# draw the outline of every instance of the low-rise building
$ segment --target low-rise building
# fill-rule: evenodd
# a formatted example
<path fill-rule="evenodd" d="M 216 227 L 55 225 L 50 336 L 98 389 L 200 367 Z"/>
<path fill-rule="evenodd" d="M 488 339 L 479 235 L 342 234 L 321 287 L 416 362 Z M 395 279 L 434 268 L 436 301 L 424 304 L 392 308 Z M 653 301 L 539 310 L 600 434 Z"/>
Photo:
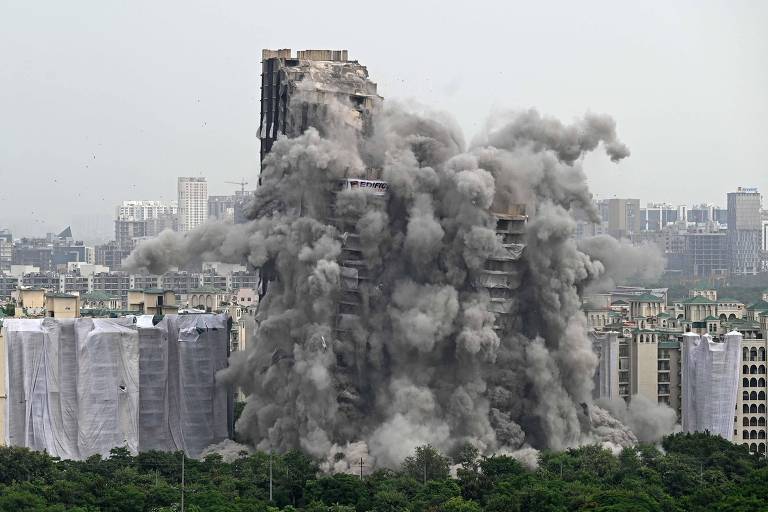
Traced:
<path fill-rule="evenodd" d="M 46 316 L 53 318 L 75 318 L 80 316 L 80 299 L 78 295 L 59 293 L 49 293 L 45 295 L 45 302 Z"/>
<path fill-rule="evenodd" d="M 176 295 L 174 291 L 157 288 L 152 288 L 143 290 L 129 290 L 127 294 L 127 309 L 131 311 L 141 312 L 141 314 L 152 315 L 161 315 L 174 314 L 178 312 L 178 307 L 176 304 Z"/>

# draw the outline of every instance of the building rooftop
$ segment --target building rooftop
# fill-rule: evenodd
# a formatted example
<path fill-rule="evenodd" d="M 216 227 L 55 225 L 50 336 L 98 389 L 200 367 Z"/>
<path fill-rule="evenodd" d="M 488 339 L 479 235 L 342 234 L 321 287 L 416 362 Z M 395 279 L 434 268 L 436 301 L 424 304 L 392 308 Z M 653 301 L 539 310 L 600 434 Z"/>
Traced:
<path fill-rule="evenodd" d="M 703 319 L 705 321 L 719 321 L 719 318 L 715 317 L 711 315 L 710 315 Z"/>
<path fill-rule="evenodd" d="M 76 295 L 64 293 L 46 293 L 46 297 L 49 298 L 77 298 L 78 296 Z"/>
<path fill-rule="evenodd" d="M 206 287 L 193 288 L 189 290 L 188 294 L 198 293 L 224 293 L 224 291 L 215 287 L 209 286 L 204 286 Z"/>
<path fill-rule="evenodd" d="M 141 290 L 143 293 L 156 294 L 163 294 L 166 292 L 173 292 L 173 290 L 171 290 L 160 288 L 148 288 Z"/>
<path fill-rule="evenodd" d="M 717 302 L 706 298 L 702 296 L 697 296 L 692 298 L 681 301 L 685 304 L 714 304 Z"/>
<path fill-rule="evenodd" d="M 759 311 L 764 311 L 768 310 L 768 304 L 765 300 L 761 300 L 751 305 L 746 309 L 750 310 Z"/>
<path fill-rule="evenodd" d="M 645 293 L 631 298 L 630 299 L 631 302 L 662 302 L 662 298 L 649 293 Z"/>
<path fill-rule="evenodd" d="M 110 300 L 117 299 L 117 297 L 111 296 L 106 293 L 102 291 L 93 291 L 82 295 L 81 297 L 85 300 L 94 301 L 105 301 Z"/>
<path fill-rule="evenodd" d="M 628 305 L 628 302 L 625 301 L 621 299 L 618 300 L 613 302 L 612 301 L 611 305 Z"/>

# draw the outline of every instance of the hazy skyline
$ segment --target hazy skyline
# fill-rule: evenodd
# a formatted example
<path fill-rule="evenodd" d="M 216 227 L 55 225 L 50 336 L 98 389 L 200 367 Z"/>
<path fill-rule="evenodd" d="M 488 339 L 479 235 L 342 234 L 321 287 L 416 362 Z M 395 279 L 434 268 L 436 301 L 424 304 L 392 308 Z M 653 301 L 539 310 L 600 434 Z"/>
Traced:
<path fill-rule="evenodd" d="M 77 237 L 87 231 L 110 233 L 115 204 L 124 199 L 174 199 L 177 176 L 207 176 L 210 194 L 230 194 L 239 187 L 225 183 L 244 177 L 255 185 L 258 163 L 260 56 L 262 48 L 343 48 L 367 67 L 385 100 L 414 101 L 455 116 L 469 142 L 494 110 L 534 108 L 568 122 L 587 111 L 608 113 L 616 119 L 620 138 L 632 149 L 632 156 L 615 166 L 597 152 L 584 161 L 592 191 L 599 197 L 628 197 L 679 204 L 710 202 L 725 206 L 725 193 L 739 186 L 754 186 L 768 192 L 768 34 L 768 4 L 761 2 L 692 2 L 631 5 L 606 2 L 529 4 L 504 2 L 474 2 L 467 4 L 389 2 L 378 8 L 347 2 L 297 2 L 285 8 L 248 2 L 230 2 L 220 5 L 192 2 L 5 2 L 0 3 L 0 114 L 0 225 L 33 234 L 59 230 L 72 222 Z"/>

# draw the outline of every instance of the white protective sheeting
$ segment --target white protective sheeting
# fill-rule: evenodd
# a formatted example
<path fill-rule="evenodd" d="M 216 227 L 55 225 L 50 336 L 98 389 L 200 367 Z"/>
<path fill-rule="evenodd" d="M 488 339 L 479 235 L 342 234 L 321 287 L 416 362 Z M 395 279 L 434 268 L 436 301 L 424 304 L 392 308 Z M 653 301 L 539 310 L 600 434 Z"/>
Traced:
<path fill-rule="evenodd" d="M 124 446 L 134 453 L 147 450 L 183 450 L 190 456 L 197 456 L 209 445 L 226 439 L 231 418 L 231 396 L 226 387 L 216 385 L 215 372 L 227 366 L 228 346 L 228 320 L 227 315 L 167 315 L 157 326 L 138 328 L 132 318 L 14 319 L 5 321 L 8 395 L 6 402 L 6 444 L 46 451 L 60 458 L 82 459 L 94 454 L 108 455 L 113 446 Z"/>
<path fill-rule="evenodd" d="M 732 440 L 734 415 L 738 393 L 742 335 L 734 331 L 725 335 L 723 343 L 713 342 L 710 335 L 699 336 L 692 333 L 686 333 L 683 338 L 682 391 L 682 427 L 685 432 L 704 431 L 719 435 L 728 440 Z"/>
<path fill-rule="evenodd" d="M 618 332 L 612 332 L 602 333 L 592 332 L 590 334 L 593 344 L 593 349 L 598 356 L 598 365 L 595 371 L 594 379 L 593 398 L 611 400 L 619 398 L 618 377 L 619 351 Z"/>
<path fill-rule="evenodd" d="M 138 332 L 119 319 L 81 318 L 75 323 L 78 345 L 78 446 L 81 459 L 96 454 L 108 457 L 110 448 L 122 445 L 135 454 L 138 450 L 139 360 Z"/>
<path fill-rule="evenodd" d="M 221 419 L 230 417 L 229 397 L 226 387 L 216 385 L 215 377 L 217 372 L 226 367 L 228 355 L 228 319 L 226 315 L 169 315 L 152 329 L 139 329 L 142 348 L 140 362 L 141 369 L 140 446 L 141 451 L 153 449 L 168 451 L 183 450 L 192 457 L 196 457 L 210 444 L 224 440 L 228 437 L 228 422 Z M 177 340 L 177 343 L 167 343 L 167 339 Z"/>

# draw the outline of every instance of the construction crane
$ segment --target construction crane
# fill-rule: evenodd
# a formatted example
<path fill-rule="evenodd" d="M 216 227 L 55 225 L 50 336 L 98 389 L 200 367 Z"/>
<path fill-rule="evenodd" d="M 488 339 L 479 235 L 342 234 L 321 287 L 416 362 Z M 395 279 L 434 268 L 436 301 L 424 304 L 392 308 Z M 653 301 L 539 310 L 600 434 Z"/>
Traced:
<path fill-rule="evenodd" d="M 244 187 L 249 183 L 243 178 L 240 179 L 242 180 L 238 182 L 226 181 L 224 182 L 228 184 L 240 185 L 241 187 L 241 193 L 244 193 Z"/>

